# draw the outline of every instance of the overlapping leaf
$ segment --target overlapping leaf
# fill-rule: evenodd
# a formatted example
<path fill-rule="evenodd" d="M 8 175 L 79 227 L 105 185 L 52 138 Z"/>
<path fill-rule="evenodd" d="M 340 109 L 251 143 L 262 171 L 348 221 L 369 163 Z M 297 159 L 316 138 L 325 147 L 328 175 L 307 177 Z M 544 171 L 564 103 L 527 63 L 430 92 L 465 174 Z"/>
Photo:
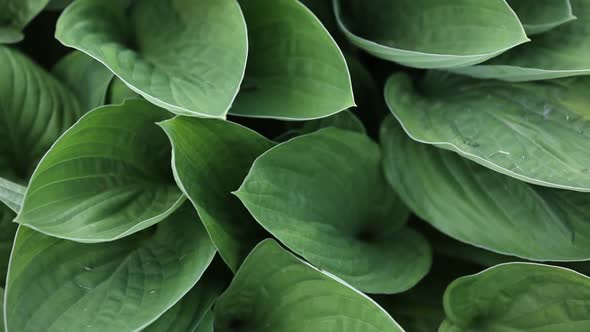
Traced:
<path fill-rule="evenodd" d="M 508 4 L 516 13 L 523 25 L 528 36 L 545 32 L 558 26 L 569 22 L 576 19 L 572 12 L 570 0 L 539 0 L 535 1 L 523 0 L 507 0 Z"/>
<path fill-rule="evenodd" d="M 305 263 L 283 249 L 274 240 L 266 240 L 257 246 L 244 262 L 228 289 L 218 300 L 215 307 L 215 331 L 221 332 L 240 331 L 306 332 L 310 331 L 337 332 L 390 332 L 403 330 L 386 312 L 370 299 L 347 285 L 325 273 L 320 271 Z"/>
<path fill-rule="evenodd" d="M 516 15 L 504 0 L 493 0 L 482 2 L 475 2 L 468 0 L 441 1 L 433 0 L 376 0 L 368 2 L 360 0 L 334 0 L 335 13 L 341 29 L 352 43 L 375 56 L 407 66 L 421 68 L 444 68 L 461 67 L 479 63 L 498 55 L 513 47 L 528 41 L 523 28 Z"/>
<path fill-rule="evenodd" d="M 148 325 L 170 308 L 195 285 L 213 258 L 215 250 L 192 207 L 188 204 L 157 225 L 144 231 L 114 242 L 95 244 L 83 244 L 47 236 L 23 226 L 19 228 L 11 258 L 6 293 L 6 326 L 9 331 L 99 331 L 103 332 L 136 331 Z"/>
<path fill-rule="evenodd" d="M 0 178 L 0 203 L 3 203 L 14 212 L 18 213 L 23 201 L 24 195 L 26 188 L 21 185 L 5 179 Z"/>
<path fill-rule="evenodd" d="M 137 232 L 158 222 L 174 211 L 185 198 L 175 184 L 169 164 L 171 149 L 166 136 L 155 123 L 167 119 L 171 114 L 143 100 L 129 100 L 121 105 L 102 107 L 88 113 L 56 142 L 41 161 L 30 181 L 21 211 L 15 221 L 50 235 L 82 242 L 97 242 L 113 240 Z"/>
<path fill-rule="evenodd" d="M 430 248 L 422 236 L 404 225 L 409 212 L 387 185 L 380 169 L 381 157 L 378 146 L 367 137 L 358 133 L 333 128 L 329 128 L 290 140 L 271 149 L 256 160 L 244 182 L 236 194 L 260 224 L 287 246 L 316 266 L 336 275 L 361 291 L 372 293 L 393 293 L 403 291 L 411 287 L 427 273 L 430 263 Z"/>
<path fill-rule="evenodd" d="M 215 119 L 203 119 L 183 117 L 179 116 L 160 124 L 167 134 L 173 147 L 173 165 L 175 178 L 179 186 L 192 202 L 197 210 L 212 240 L 224 260 L 234 272 L 256 244 L 263 239 L 264 233 L 240 202 L 231 192 L 239 187 L 255 159 L 275 144 L 254 131 L 233 123 Z"/>
<path fill-rule="evenodd" d="M 117 0 L 77 0 L 65 10 L 57 23 L 56 36 L 64 45 L 79 49 L 100 61 L 119 77 L 132 89 L 153 103 L 179 114 L 224 118 L 236 95 L 244 73 L 248 48 L 245 22 L 236 0 L 185 0 L 173 1 L 143 0 L 135 1 L 130 8 L 125 8 L 124 2 Z"/>
<path fill-rule="evenodd" d="M 561 261 L 590 259 L 590 225 L 587 220 L 587 208 L 590 204 L 590 194 L 531 185 L 485 168 L 450 151 L 415 142 L 405 135 L 393 118 L 389 118 L 382 128 L 381 139 L 384 151 L 384 164 L 386 177 L 407 205 L 419 216 L 443 232 L 459 240 L 493 251 L 535 260 L 548 260 Z"/>
<path fill-rule="evenodd" d="M 0 44 L 7 43 L 15 43 L 21 41 L 24 36 L 21 31 L 27 24 L 31 20 L 46 6 L 49 0 L 4 0 L 0 2 Z"/>

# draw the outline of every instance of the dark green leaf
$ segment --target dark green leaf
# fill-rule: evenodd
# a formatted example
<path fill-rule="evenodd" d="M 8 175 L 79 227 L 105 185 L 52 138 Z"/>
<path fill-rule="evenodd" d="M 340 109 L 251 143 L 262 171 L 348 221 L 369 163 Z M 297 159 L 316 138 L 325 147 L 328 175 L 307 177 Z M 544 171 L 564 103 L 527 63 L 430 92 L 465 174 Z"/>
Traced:
<path fill-rule="evenodd" d="M 508 4 L 516 13 L 523 24 L 526 32 L 529 36 L 547 31 L 576 19 L 572 12 L 571 4 L 569 0 L 538 0 L 534 1 L 526 0 L 507 0 Z"/>

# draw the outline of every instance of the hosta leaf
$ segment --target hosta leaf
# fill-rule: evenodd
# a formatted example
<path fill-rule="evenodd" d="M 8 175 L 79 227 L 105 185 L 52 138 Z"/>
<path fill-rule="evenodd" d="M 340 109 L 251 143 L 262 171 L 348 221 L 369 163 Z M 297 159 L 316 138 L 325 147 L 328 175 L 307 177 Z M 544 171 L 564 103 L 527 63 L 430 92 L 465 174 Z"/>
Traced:
<path fill-rule="evenodd" d="M 231 114 L 290 120 L 302 120 L 320 118 L 336 113 L 355 105 L 349 72 L 343 55 L 333 39 L 313 13 L 297 0 L 241 0 L 240 3 L 248 26 L 249 46 L 249 54 L 246 75 L 239 94 L 231 110 Z"/>
<path fill-rule="evenodd" d="M 0 92 L 0 177 L 25 180 L 32 172 L 38 161 L 46 151 L 62 132 L 74 123 L 82 113 L 80 106 L 76 98 L 67 88 L 41 68 L 19 52 L 6 47 L 0 47 Z"/>
<path fill-rule="evenodd" d="M 109 85 L 112 81 L 113 75 L 108 69 L 99 62 L 79 51 L 74 51 L 62 58 L 54 67 L 52 71 L 55 76 L 61 79 L 63 83 L 67 85 L 70 90 L 74 91 L 80 102 L 82 110 L 86 112 L 100 106 L 104 105 L 107 92 Z"/>
<path fill-rule="evenodd" d="M 23 199 L 26 188 L 18 184 L 8 180 L 0 178 L 0 203 L 3 203 L 13 211 L 17 214 L 22 204 Z"/>
<path fill-rule="evenodd" d="M 515 12 L 523 24 L 523 25 L 528 36 L 545 32 L 558 26 L 569 22 L 576 19 L 572 12 L 570 0 L 539 0 L 535 1 L 525 0 L 507 0 L 508 3 Z"/>
<path fill-rule="evenodd" d="M 0 3 L 0 44 L 7 43 L 15 43 L 21 41 L 24 37 L 21 31 L 27 24 L 30 21 L 45 7 L 49 0 L 2 0 Z M 5 64 L 2 60 L 0 63 Z"/>
<path fill-rule="evenodd" d="M 117 241 L 97 244 L 83 244 L 51 237 L 22 226 L 18 230 L 11 258 L 6 293 L 6 322 L 9 331 L 99 331 L 103 332 L 118 331 L 136 331 L 148 325 L 176 303 L 194 286 L 214 257 L 215 250 L 192 207 L 188 204 L 152 228 Z"/>
<path fill-rule="evenodd" d="M 310 266 L 283 249 L 274 240 L 266 240 L 255 248 L 242 265 L 228 289 L 218 300 L 215 307 L 215 320 L 214 324 L 216 332 L 244 331 L 302 332 L 312 331 L 333 332 L 383 332 L 404 331 L 391 317 L 373 301 L 353 288 L 325 273 Z"/>
<path fill-rule="evenodd" d="M 236 194 L 259 223 L 289 248 L 316 266 L 336 275 L 363 292 L 374 293 L 394 293 L 409 289 L 427 273 L 431 261 L 429 245 L 421 235 L 404 225 L 408 215 L 407 209 L 387 185 L 380 169 L 381 156 L 378 146 L 367 137 L 358 133 L 332 128 L 328 128 L 290 140 L 271 149 L 256 160 L 244 182 Z"/>
<path fill-rule="evenodd" d="M 247 36 L 245 22 L 236 0 L 177 0 L 173 1 L 143 0 L 136 1 L 126 10 L 124 2 L 117 0 L 78 0 L 67 8 L 57 22 L 56 37 L 65 45 L 79 49 L 100 61 L 131 88 L 151 102 L 179 114 L 224 118 L 237 92 L 244 73 L 247 53 Z"/>
<path fill-rule="evenodd" d="M 0 204 L 0 284 L 3 285 L 5 280 L 8 267 L 9 260 L 10 254 L 14 240 L 14 236 L 16 232 L 17 228 L 17 224 L 12 222 L 16 215 L 13 211 L 6 206 Z"/>
<path fill-rule="evenodd" d="M 531 185 L 490 170 L 464 158 L 453 152 L 415 142 L 405 135 L 393 119 L 389 117 L 382 129 L 381 136 L 384 152 L 384 161 L 386 177 L 407 205 L 420 217 L 451 237 L 496 252 L 536 260 L 590 260 L 590 225 L 587 219 L 586 207 L 590 205 L 590 194 Z"/>
<path fill-rule="evenodd" d="M 194 332 L 214 332 L 214 325 L 213 327 L 214 321 L 214 315 L 213 310 L 209 310 L 201 320 L 198 325 Z"/>
<path fill-rule="evenodd" d="M 179 116 L 160 124 L 169 137 L 173 148 L 173 165 L 175 178 L 178 185 L 192 202 L 197 210 L 213 242 L 216 246 L 221 256 L 231 269 L 235 271 L 254 246 L 264 238 L 264 232 L 252 218 L 240 202 L 231 192 L 239 187 L 255 159 L 275 144 L 253 131 L 233 123 L 215 119 L 203 119 L 183 117 Z"/>
<path fill-rule="evenodd" d="M 331 127 L 357 132 L 363 134 L 367 133 L 364 125 L 351 111 L 347 110 L 325 118 L 314 120 L 304 122 L 299 130 L 300 134 L 304 134 L 311 133 L 320 129 L 325 128 Z"/>
<path fill-rule="evenodd" d="M 360 0 L 334 0 L 335 12 L 340 28 L 352 43 L 375 56 L 407 66 L 419 68 L 446 68 L 466 66 L 482 62 L 524 42 L 528 41 L 523 28 L 516 15 L 504 0 L 493 0 L 482 2 L 476 2 L 469 0 L 440 1 L 432 0 L 376 0 L 368 2 Z"/>
<path fill-rule="evenodd" d="M 107 102 L 110 104 L 118 104 L 123 102 L 128 99 L 136 99 L 141 97 L 128 87 L 122 80 L 116 77 L 112 80 L 108 89 L 107 98 Z"/>
<path fill-rule="evenodd" d="M 590 39 L 587 34 L 590 29 L 590 2 L 586 0 L 570 0 L 573 12 L 578 19 L 562 25 L 542 34 L 533 36 L 533 41 L 509 51 L 502 55 L 480 65 L 464 68 L 452 69 L 455 72 L 479 78 L 490 78 L 511 81 L 519 81 L 542 80 L 579 75 L 590 75 L 590 57 L 587 56 L 590 51 Z M 536 0 L 534 6 L 540 6 Z"/>
<path fill-rule="evenodd" d="M 403 74 L 395 74 L 388 81 L 385 88 L 386 100 L 391 110 L 413 139 L 458 152 L 465 157 L 501 173 L 535 184 L 579 191 L 590 191 L 590 157 L 587 153 L 590 149 L 590 113 L 587 108 L 590 98 L 586 92 L 590 87 L 590 78 L 583 77 L 571 79 L 529 83 L 510 83 L 498 81 L 485 81 L 444 74 L 434 73 L 425 79 L 421 87 L 414 87 L 409 77 Z"/>
<path fill-rule="evenodd" d="M 43 158 L 31 179 L 24 201 L 23 207 L 16 221 L 49 235 L 84 242 L 97 242 L 113 240 L 133 233 L 155 224 L 173 212 L 185 198 L 175 184 L 169 164 L 171 149 L 165 135 L 155 123 L 168 118 L 169 113 L 143 100 L 129 100 L 121 105 L 102 107 L 88 113 L 59 139 Z"/>
<path fill-rule="evenodd" d="M 444 296 L 444 305 L 447 319 L 440 327 L 440 332 L 459 332 L 525 331 L 546 332 L 561 331 L 582 332 L 590 329 L 590 278 L 571 270 L 546 265 L 526 263 L 510 263 L 496 266 L 477 274 L 460 278 L 453 282 L 447 289 Z"/>

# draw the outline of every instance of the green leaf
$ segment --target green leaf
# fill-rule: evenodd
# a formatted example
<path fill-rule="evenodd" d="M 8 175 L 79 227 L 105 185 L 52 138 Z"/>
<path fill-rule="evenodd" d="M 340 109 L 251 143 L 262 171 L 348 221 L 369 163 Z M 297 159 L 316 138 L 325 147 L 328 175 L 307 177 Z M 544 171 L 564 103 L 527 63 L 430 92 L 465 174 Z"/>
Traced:
<path fill-rule="evenodd" d="M 588 54 L 590 50 L 590 40 L 587 33 L 590 28 L 590 2 L 586 0 L 569 0 L 577 19 L 562 25 L 542 34 L 534 36 L 532 42 L 509 51 L 502 55 L 480 65 L 465 68 L 451 69 L 455 72 L 479 78 L 498 79 L 509 81 L 520 81 L 543 80 L 571 76 L 590 74 L 590 58 Z M 539 5 L 535 1 L 535 6 Z"/>
<path fill-rule="evenodd" d="M 535 1 L 525 0 L 507 0 L 508 4 L 516 13 L 523 25 L 528 36 L 545 32 L 566 23 L 576 19 L 572 11 L 571 5 L 569 0 L 539 0 Z"/>
<path fill-rule="evenodd" d="M 390 109 L 411 137 L 415 140 L 458 152 L 463 156 L 496 171 L 533 184 L 586 192 L 590 191 L 590 141 L 586 127 L 590 125 L 590 113 L 586 107 L 590 102 L 590 96 L 584 92 L 590 89 L 590 78 L 583 77 L 572 79 L 530 83 L 509 83 L 498 81 L 484 81 L 446 74 L 430 73 L 419 87 L 415 87 L 406 74 L 395 74 L 387 81 L 385 89 L 386 100 Z"/>
<path fill-rule="evenodd" d="M 16 213 L 20 210 L 26 188 L 21 185 L 5 179 L 0 178 L 0 202 L 3 203 L 13 211 Z"/>
<path fill-rule="evenodd" d="M 389 315 L 372 300 L 341 281 L 307 264 L 283 249 L 274 240 L 266 240 L 255 248 L 242 265 L 228 289 L 217 301 L 215 308 L 215 332 L 246 331 L 302 332 L 312 331 L 333 332 L 390 332 L 403 330 Z"/>
<path fill-rule="evenodd" d="M 214 325 L 214 314 L 213 310 L 209 310 L 201 320 L 194 332 L 214 332 L 214 328 L 213 323 Z"/>
<path fill-rule="evenodd" d="M 159 124 L 168 135 L 173 147 L 173 168 L 176 182 L 195 207 L 220 255 L 234 272 L 254 246 L 265 237 L 263 231 L 236 197 L 230 193 L 239 187 L 255 159 L 275 144 L 248 128 L 224 120 L 191 118 L 179 116 Z"/>
<path fill-rule="evenodd" d="M 8 265 L 13 243 L 15 234 L 17 229 L 17 224 L 12 221 L 16 215 L 13 211 L 6 206 L 0 205 L 0 284 L 3 285 L 5 284 L 5 280 L 8 269 Z"/>
<path fill-rule="evenodd" d="M 7 47 L 0 46 L 0 112 L 0 176 L 9 179 L 15 179 L 26 180 L 32 172 L 38 161 L 57 138 L 81 116 L 82 112 L 76 97 L 63 85 L 48 73 L 19 52 Z"/>
<path fill-rule="evenodd" d="M 331 127 L 357 132 L 362 134 L 366 134 L 366 130 L 363 124 L 353 112 L 349 110 L 346 110 L 325 118 L 300 122 L 287 122 L 286 125 L 289 129 L 277 138 L 274 139 L 279 142 L 283 142 L 288 140 L 297 136 L 308 134 L 322 129 Z"/>
<path fill-rule="evenodd" d="M 146 228 L 167 217 L 183 202 L 184 197 L 175 184 L 170 167 L 171 148 L 165 135 L 155 123 L 168 118 L 170 113 L 143 100 L 129 100 L 123 104 L 98 108 L 86 114 L 56 142 L 41 161 L 30 181 L 25 197 L 23 207 L 16 221 L 49 235 L 81 242 L 98 242 L 115 240 Z"/>
<path fill-rule="evenodd" d="M 2 0 L 0 3 L 0 44 L 9 43 L 15 43 L 20 41 L 25 37 L 22 33 L 23 28 L 46 6 L 49 0 Z M 0 63 L 4 64 L 7 62 L 0 61 Z"/>
<path fill-rule="evenodd" d="M 449 285 L 444 296 L 444 307 L 448 319 L 440 326 L 440 332 L 463 332 L 521 331 L 549 332 L 558 331 L 588 331 L 590 327 L 588 316 L 590 305 L 590 278 L 569 269 L 529 263 L 509 263 L 496 266 L 477 274 L 460 278 Z"/>
<path fill-rule="evenodd" d="M 334 0 L 335 13 L 340 28 L 353 44 L 377 57 L 411 67 L 422 68 L 445 68 L 462 67 L 479 63 L 498 55 L 513 47 L 528 41 L 523 28 L 516 15 L 504 0 L 491 0 L 483 2 L 467 0 L 441 1 L 433 0 L 376 0 L 368 2 L 361 0 Z"/>
<path fill-rule="evenodd" d="M 46 10 L 59 11 L 63 10 L 66 7 L 74 1 L 75 0 L 50 0 L 46 8 Z"/>
<path fill-rule="evenodd" d="M 107 98 L 107 102 L 110 104 L 119 104 L 123 102 L 128 99 L 136 99 L 141 97 L 127 86 L 122 80 L 116 77 L 112 80 L 108 89 Z"/>
<path fill-rule="evenodd" d="M 175 1 L 139 0 L 126 9 L 121 0 L 77 0 L 64 11 L 57 22 L 56 38 L 64 44 L 82 51 L 99 60 L 132 89 L 153 103 L 178 114 L 224 118 L 237 92 L 244 73 L 248 48 L 245 22 L 236 0 L 179 0 Z"/>
<path fill-rule="evenodd" d="M 380 167 L 381 155 L 378 146 L 367 137 L 358 133 L 333 128 L 298 137 L 272 148 L 257 159 L 236 195 L 260 224 L 289 248 L 316 266 L 334 274 L 361 291 L 369 293 L 396 293 L 412 288 L 428 271 L 431 261 L 430 246 L 420 234 L 405 226 L 408 215 L 407 209 L 386 183 Z"/>
<path fill-rule="evenodd" d="M 231 110 L 232 114 L 237 115 L 288 120 L 307 120 L 325 117 L 336 113 L 355 105 L 350 77 L 344 56 L 333 39 L 313 13 L 297 0 L 241 0 L 240 4 L 248 25 L 249 49 L 248 64 L 246 70 L 246 75 L 239 94 Z"/>
<path fill-rule="evenodd" d="M 137 331 L 155 320 L 184 296 L 197 282 L 214 257 L 215 250 L 192 207 L 188 204 L 154 227 L 118 241 L 96 244 L 84 244 L 47 236 L 23 226 L 19 227 L 11 258 L 5 300 L 7 330 L 14 331 Z"/>
<path fill-rule="evenodd" d="M 590 259 L 590 228 L 588 224 L 586 207 L 590 205 L 590 194 L 531 185 L 490 170 L 464 158 L 453 152 L 416 142 L 407 137 L 393 119 L 389 117 L 382 128 L 381 136 L 384 152 L 384 166 L 387 179 L 403 200 L 416 214 L 447 235 L 464 242 L 496 252 L 534 260 L 570 261 Z"/>
<path fill-rule="evenodd" d="M 83 111 L 86 112 L 100 106 L 104 105 L 108 88 L 112 80 L 113 75 L 107 68 L 97 61 L 82 52 L 74 51 L 62 58 L 52 69 L 52 73 L 64 83 L 69 89 L 75 93 L 79 100 Z"/>

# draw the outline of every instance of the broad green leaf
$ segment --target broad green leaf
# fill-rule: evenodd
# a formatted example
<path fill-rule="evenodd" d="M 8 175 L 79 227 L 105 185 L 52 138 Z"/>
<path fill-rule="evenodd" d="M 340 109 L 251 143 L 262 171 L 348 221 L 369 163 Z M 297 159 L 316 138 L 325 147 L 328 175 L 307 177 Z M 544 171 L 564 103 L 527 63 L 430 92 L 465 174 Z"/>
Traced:
<path fill-rule="evenodd" d="M 57 23 L 56 38 L 64 44 L 84 52 L 100 61 L 132 89 L 153 103 L 178 114 L 224 118 L 237 92 L 244 73 L 248 48 L 245 22 L 236 0 L 175 0 L 171 1 L 149 0 L 137 0 L 127 10 L 122 0 L 78 0 L 64 10 Z"/>
<path fill-rule="evenodd" d="M 507 0 L 508 4 L 516 13 L 523 25 L 528 36 L 545 32 L 558 26 L 569 22 L 576 19 L 572 12 L 570 0 L 538 0 L 534 1 L 526 0 Z"/>
<path fill-rule="evenodd" d="M 0 203 L 3 203 L 13 211 L 16 213 L 20 210 L 26 188 L 21 185 L 5 179 L 0 178 Z"/>
<path fill-rule="evenodd" d="M 21 32 L 26 25 L 46 6 L 49 0 L 2 0 L 0 3 L 0 44 L 9 43 L 15 43 L 21 41 L 24 36 Z M 6 63 L 0 60 L 0 63 L 4 64 Z"/>
<path fill-rule="evenodd" d="M 75 93 L 79 100 L 83 111 L 86 112 L 100 106 L 104 105 L 108 88 L 114 75 L 104 66 L 99 62 L 79 51 L 74 51 L 62 58 L 54 67 L 52 73 L 57 77 Z"/>
<path fill-rule="evenodd" d="M 8 47 L 0 46 L 0 92 L 0 177 L 11 179 L 26 180 L 32 172 L 38 161 L 57 138 L 81 116 L 82 111 L 76 97 L 63 85 L 48 73 L 19 52 Z"/>
<path fill-rule="evenodd" d="M 214 314 L 213 310 L 209 310 L 201 320 L 198 325 L 194 332 L 214 332 L 214 325 L 213 327 L 214 321 Z"/>
<path fill-rule="evenodd" d="M 320 118 L 339 112 L 355 105 L 350 77 L 344 56 L 333 39 L 313 13 L 297 0 L 239 0 L 248 26 L 249 52 L 246 74 L 239 94 L 231 110 L 232 114 L 239 115 L 287 120 L 306 120 Z"/>
<path fill-rule="evenodd" d="M 590 124 L 590 95 L 586 93 L 590 88 L 590 78 L 584 77 L 546 82 L 516 83 L 477 80 L 454 75 L 430 73 L 421 85 L 415 86 L 406 74 L 395 74 L 386 82 L 385 93 L 388 106 L 411 137 L 415 140 L 458 152 L 463 156 L 496 171 L 533 184 L 586 192 L 590 191 L 590 133 L 587 129 Z"/>
<path fill-rule="evenodd" d="M 331 332 L 391 332 L 403 330 L 388 314 L 373 301 L 358 291 L 328 274 L 309 265 L 283 249 L 274 240 L 266 240 L 255 248 L 242 265 L 228 289 L 217 301 L 215 308 L 215 320 L 214 324 L 216 332 L 244 331 L 302 332 L 314 331 Z"/>
<path fill-rule="evenodd" d="M 496 252 L 534 260 L 568 261 L 590 259 L 590 225 L 587 219 L 586 207 L 590 205 L 590 194 L 532 185 L 495 172 L 466 159 L 453 152 L 416 142 L 407 137 L 392 118 L 388 118 L 382 129 L 381 136 L 384 152 L 384 164 L 386 177 L 406 204 L 419 216 L 447 235 L 464 242 Z"/>
<path fill-rule="evenodd" d="M 8 331 L 80 331 L 114 332 L 123 331 L 137 331 L 154 321 L 184 296 L 197 282 L 214 257 L 215 250 L 192 207 L 188 203 L 165 220 L 149 229 L 114 242 L 94 244 L 86 244 L 50 237 L 23 226 L 19 227 L 10 263 L 6 292 L 6 322 Z"/>
<path fill-rule="evenodd" d="M 17 224 L 12 221 L 16 215 L 11 209 L 6 206 L 0 203 L 0 284 L 4 285 L 5 280 L 8 269 L 8 265 L 15 234 L 17 229 Z"/>
<path fill-rule="evenodd" d="M 296 138 L 268 150 L 256 160 L 239 190 L 235 193 L 258 222 L 286 246 L 316 266 L 334 274 L 361 291 L 369 293 L 396 293 L 412 288 L 428 271 L 431 260 L 430 248 L 426 240 L 417 232 L 405 226 L 409 211 L 385 182 L 380 165 L 381 155 L 378 146 L 365 135 L 333 128 L 329 128 Z"/>
<path fill-rule="evenodd" d="M 232 270 L 236 271 L 243 260 L 257 243 L 264 238 L 264 232 L 254 220 L 236 197 L 230 193 L 239 187 L 255 159 L 275 144 L 255 132 L 239 125 L 218 119 L 200 119 L 179 116 L 160 124 L 170 139 L 173 149 L 173 168 L 176 182 L 195 207 L 220 255 Z"/>
<path fill-rule="evenodd" d="M 141 97 L 128 87 L 122 80 L 116 77 L 112 80 L 108 89 L 107 98 L 107 103 L 112 104 L 119 104 L 123 102 L 128 99 L 136 99 Z"/>
<path fill-rule="evenodd" d="M 590 330 L 590 278 L 572 270 L 540 264 L 522 263 L 509 263 L 496 266 L 477 274 L 460 278 L 453 282 L 447 289 L 444 296 L 444 306 L 447 318 L 440 328 L 439 332 L 483 332 L 516 331 L 555 332 L 556 331 L 581 332 Z"/>
<path fill-rule="evenodd" d="M 479 78 L 498 79 L 509 81 L 520 81 L 543 80 L 571 76 L 590 74 L 590 58 L 588 54 L 590 50 L 590 39 L 587 34 L 590 29 L 590 1 L 584 0 L 570 0 L 573 11 L 577 19 L 566 24 L 561 25 L 545 33 L 533 36 L 532 42 L 517 47 L 483 64 L 471 67 L 452 69 L 454 72 Z"/>
<path fill-rule="evenodd" d="M 358 132 L 362 134 L 366 134 L 366 130 L 362 122 L 356 117 L 352 111 L 346 110 L 325 118 L 300 122 L 290 122 L 286 123 L 288 130 L 284 133 L 275 139 L 276 141 L 283 142 L 294 137 L 311 133 L 318 130 L 331 127 Z"/>
<path fill-rule="evenodd" d="M 440 1 L 436 0 L 374 0 L 369 2 L 361 0 L 334 0 L 335 13 L 339 26 L 349 40 L 358 47 L 377 57 L 411 67 L 422 68 L 445 68 L 462 67 L 479 63 L 498 55 L 513 47 L 528 41 L 523 28 L 516 15 L 504 0 L 473 1 L 465 0 Z"/>
<path fill-rule="evenodd" d="M 166 136 L 155 123 L 167 119 L 171 114 L 143 100 L 128 100 L 123 104 L 98 108 L 86 114 L 57 141 L 43 158 L 32 177 L 26 193 L 22 209 L 15 221 L 49 235 L 81 242 L 96 242 L 109 241 L 126 236 L 155 224 L 169 215 L 183 202 L 184 196 L 175 184 L 169 164 L 171 149 Z"/>

